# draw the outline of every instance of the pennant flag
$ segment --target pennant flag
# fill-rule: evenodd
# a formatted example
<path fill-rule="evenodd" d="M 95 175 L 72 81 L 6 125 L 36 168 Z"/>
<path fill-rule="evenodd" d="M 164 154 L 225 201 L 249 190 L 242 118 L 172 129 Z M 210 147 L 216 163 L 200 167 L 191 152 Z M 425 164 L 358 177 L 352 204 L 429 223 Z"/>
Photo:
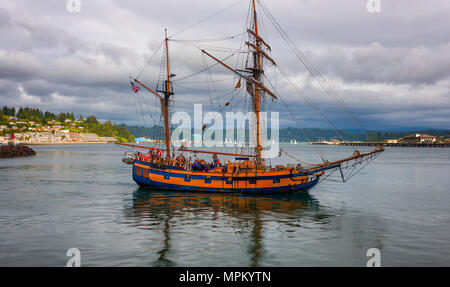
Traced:
<path fill-rule="evenodd" d="M 134 83 L 130 81 L 132 88 L 132 90 L 136 93 L 139 91 L 139 87 L 135 85 L 134 84 Z"/>
<path fill-rule="evenodd" d="M 238 82 L 235 87 L 235 89 L 239 89 L 241 86 L 241 78 L 239 78 Z"/>

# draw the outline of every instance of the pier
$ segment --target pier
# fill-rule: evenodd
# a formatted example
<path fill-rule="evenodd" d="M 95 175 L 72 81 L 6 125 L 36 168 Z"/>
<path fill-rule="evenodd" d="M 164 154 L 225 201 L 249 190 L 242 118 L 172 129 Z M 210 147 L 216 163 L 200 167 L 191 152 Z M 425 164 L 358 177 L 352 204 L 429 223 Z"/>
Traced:
<path fill-rule="evenodd" d="M 390 143 L 370 142 L 342 142 L 337 145 L 346 146 L 375 146 L 380 145 L 388 147 L 420 147 L 439 148 L 448 148 L 450 147 L 450 143 Z"/>

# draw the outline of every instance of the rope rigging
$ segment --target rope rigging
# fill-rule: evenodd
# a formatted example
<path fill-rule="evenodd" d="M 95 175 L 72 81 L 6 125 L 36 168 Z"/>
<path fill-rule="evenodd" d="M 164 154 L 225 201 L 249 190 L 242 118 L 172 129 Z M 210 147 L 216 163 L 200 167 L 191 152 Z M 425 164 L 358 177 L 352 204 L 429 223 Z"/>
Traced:
<path fill-rule="evenodd" d="M 136 77 L 136 79 L 139 79 L 140 76 L 145 69 L 150 63 L 161 48 L 161 47 L 164 43 L 164 41 L 161 41 L 161 42 L 158 47 L 153 54 L 146 63 L 140 71 Z"/>
<path fill-rule="evenodd" d="M 241 0 L 209 16 L 204 18 L 197 22 L 183 29 L 178 32 L 173 34 L 168 37 L 169 39 L 175 36 L 185 32 L 188 30 L 192 29 L 192 28 L 197 26 L 202 23 L 211 19 L 241 4 L 247 0 Z"/>
<path fill-rule="evenodd" d="M 307 103 L 325 120 L 339 137 L 343 140 L 344 138 L 343 136 L 336 127 L 331 121 L 304 92 L 302 90 L 298 85 L 289 78 L 286 72 L 279 67 L 277 67 L 278 70 L 288 82 Z"/>
<path fill-rule="evenodd" d="M 179 82 L 192 77 L 206 71 L 207 70 L 218 65 L 220 65 L 219 63 L 215 63 L 201 70 L 188 75 L 181 78 L 179 78 L 175 80 L 173 80 L 174 83 Z M 224 61 L 230 58 L 240 51 L 240 47 L 238 50 L 236 50 L 231 54 L 223 59 L 221 60 Z M 199 49 L 201 50 L 200 47 Z"/>
<path fill-rule="evenodd" d="M 231 36 L 217 38 L 203 39 L 175 39 L 171 38 L 170 41 L 174 42 L 187 43 L 192 43 L 211 42 L 217 42 L 234 39 L 235 38 L 245 33 L 245 31 L 238 34 Z"/>
<path fill-rule="evenodd" d="M 306 162 L 299 159 L 292 155 L 282 148 L 280 148 L 280 151 L 284 153 L 291 158 L 297 161 L 302 164 L 312 167 L 320 165 L 321 164 L 315 164 Z"/>
<path fill-rule="evenodd" d="M 360 120 L 356 116 L 353 112 L 338 95 L 328 82 L 315 67 L 309 60 L 303 52 L 288 35 L 270 12 L 265 5 L 261 0 L 257 0 L 261 8 L 275 28 L 280 34 L 282 38 L 288 45 L 300 61 L 307 69 L 313 77 L 319 84 L 328 96 L 333 99 L 336 103 L 345 113 L 349 115 L 351 120 L 355 122 L 361 129 L 362 131 L 366 132 L 366 129 Z"/>
<path fill-rule="evenodd" d="M 177 39 L 172 38 L 244 2 L 246 0 L 241 0 L 231 6 L 216 13 L 166 38 L 167 59 L 163 55 L 161 61 L 160 71 L 155 91 L 169 93 L 166 91 L 160 91 L 158 88 L 161 84 L 173 87 L 173 82 L 181 87 L 190 90 L 200 90 L 195 88 L 202 84 L 205 84 L 209 92 L 210 107 L 214 110 L 214 106 L 218 104 L 218 111 L 223 114 L 225 107 L 232 107 L 231 103 L 237 95 L 244 91 L 244 97 L 240 97 L 240 102 L 244 101 L 245 105 L 237 105 L 245 111 L 251 103 L 246 101 L 252 100 L 254 105 L 264 110 L 270 97 L 270 103 L 271 105 L 276 97 L 268 90 L 263 85 L 260 90 L 260 98 L 256 97 L 250 97 L 245 88 L 238 88 L 233 86 L 231 90 L 221 90 L 217 89 L 214 83 L 221 82 L 233 79 L 235 83 L 237 78 L 243 78 L 247 79 L 247 84 L 252 79 L 251 76 L 241 76 L 247 71 L 237 69 L 232 78 L 220 79 L 213 79 L 213 75 L 212 68 L 220 64 L 218 61 L 208 66 L 204 52 L 202 53 L 203 67 L 200 71 L 195 72 L 174 80 L 170 80 L 171 74 L 166 76 L 164 67 L 167 60 L 167 74 L 169 74 L 169 60 L 167 40 L 183 45 L 197 48 L 202 51 L 205 49 L 221 52 L 232 53 L 219 61 L 223 62 L 235 56 L 236 58 L 235 67 L 243 67 L 248 70 L 252 70 L 251 60 L 255 64 L 256 58 L 255 54 L 260 54 L 264 56 L 261 61 L 268 63 L 269 71 L 275 74 L 277 70 L 284 78 L 306 102 L 333 130 L 337 134 L 339 138 L 344 139 L 342 134 L 331 121 L 294 81 L 289 78 L 286 72 L 277 65 L 270 57 L 271 53 L 265 54 L 264 50 L 270 51 L 270 47 L 266 44 L 269 49 L 259 50 L 258 41 L 265 41 L 260 39 L 258 33 L 251 35 L 250 30 L 231 36 L 217 38 L 201 39 Z M 256 0 L 259 4 L 259 9 L 268 17 L 270 22 L 275 28 L 289 47 L 323 90 L 347 115 L 365 131 L 365 128 L 356 116 L 337 94 L 328 82 L 312 64 L 302 51 L 285 32 L 276 20 L 264 5 L 261 0 Z M 135 103 L 137 111 L 136 115 L 140 125 L 140 117 L 145 123 L 144 109 L 149 109 L 143 95 L 139 91 L 135 98 Z M 291 155 L 284 149 L 280 148 L 280 154 L 282 152 L 291 158 L 303 164 L 312 168 L 329 163 L 323 152 L 316 146 L 312 146 L 322 159 L 323 164 L 315 164 L 305 162 Z M 235 49 L 205 44 L 200 43 L 218 42 L 233 39 L 242 36 L 239 48 Z M 301 125 L 292 109 L 279 95 L 278 97 L 293 120 L 301 129 L 309 141 L 312 141 L 306 129 Z M 165 42 L 162 41 L 151 57 L 140 71 L 136 79 L 140 77 Z M 355 171 L 357 165 L 363 163 L 363 157 L 360 161 L 349 167 L 348 178 L 349 179 L 360 170 Z M 273 91 L 277 90 L 268 78 L 263 69 L 261 62 L 261 66 L 256 67 L 261 71 L 261 74 L 269 84 Z M 175 99 L 171 99 L 168 107 L 169 113 L 166 109 L 165 115 L 173 113 L 175 106 Z M 184 81 L 199 75 L 204 72 L 205 81 Z M 158 134 L 157 138 L 160 138 L 163 129 L 161 113 L 158 128 Z M 253 12 L 250 4 L 246 22 L 246 27 L 253 25 L 248 25 L 251 21 L 249 15 Z M 219 99 L 227 97 L 231 94 L 231 98 L 223 107 Z M 255 149 L 245 145 L 242 147 L 235 146 L 236 150 L 240 149 L 242 154 L 244 149 Z M 258 89 L 258 83 L 251 82 L 255 89 Z M 150 112 L 150 116 L 156 126 L 156 120 Z M 263 117 L 262 121 L 263 127 L 267 120 Z M 195 84 L 196 87 L 187 87 L 188 84 Z M 370 156 L 370 161 L 377 156 Z M 250 42 L 244 41 L 247 36 Z M 258 79 L 264 81 L 257 76 L 253 76 Z M 256 23 L 256 10 L 254 23 Z M 266 25 L 261 20 L 262 26 Z M 253 131 L 253 126 L 248 128 Z M 256 45 L 250 45 L 253 41 Z M 253 75 L 259 75 L 255 71 Z M 187 103 L 181 100 L 180 103 Z M 169 134 L 166 130 L 165 135 Z M 268 96 L 271 94 L 274 98 Z M 341 163 L 338 168 L 341 169 Z M 228 65 L 224 65 L 231 69 Z M 256 102 L 259 98 L 260 102 Z M 257 129 L 259 132 L 259 125 Z"/>

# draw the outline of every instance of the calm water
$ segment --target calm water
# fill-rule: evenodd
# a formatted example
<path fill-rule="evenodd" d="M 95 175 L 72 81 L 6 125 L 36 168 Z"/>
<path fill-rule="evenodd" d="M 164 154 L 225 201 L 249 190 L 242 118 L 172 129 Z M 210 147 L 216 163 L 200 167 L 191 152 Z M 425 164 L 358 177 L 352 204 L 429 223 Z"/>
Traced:
<path fill-rule="evenodd" d="M 67 248 L 77 247 L 81 252 L 81 265 L 86 266 L 366 266 L 366 249 L 374 247 L 381 249 L 381 265 L 386 266 L 450 266 L 450 149 L 392 148 L 345 184 L 329 181 L 322 182 L 308 193 L 282 196 L 244 196 L 195 193 L 185 194 L 141 189 L 132 181 L 130 167 L 120 162 L 124 148 L 110 144 L 106 145 L 34 146 L 37 156 L 26 158 L 0 159 L 0 266 L 65 266 Z M 343 157 L 352 153 L 351 147 L 320 147 L 329 159 Z M 286 146 L 292 154 L 313 161 L 313 147 L 308 145 Z"/>

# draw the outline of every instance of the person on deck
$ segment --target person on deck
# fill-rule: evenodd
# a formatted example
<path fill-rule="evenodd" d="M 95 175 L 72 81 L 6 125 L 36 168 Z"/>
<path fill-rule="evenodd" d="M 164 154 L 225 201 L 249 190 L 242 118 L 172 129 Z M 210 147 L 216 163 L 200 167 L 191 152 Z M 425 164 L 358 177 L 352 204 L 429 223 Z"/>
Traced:
<path fill-rule="evenodd" d="M 200 170 L 200 167 L 198 161 L 197 160 L 192 164 L 192 168 L 195 172 L 196 171 Z"/>

